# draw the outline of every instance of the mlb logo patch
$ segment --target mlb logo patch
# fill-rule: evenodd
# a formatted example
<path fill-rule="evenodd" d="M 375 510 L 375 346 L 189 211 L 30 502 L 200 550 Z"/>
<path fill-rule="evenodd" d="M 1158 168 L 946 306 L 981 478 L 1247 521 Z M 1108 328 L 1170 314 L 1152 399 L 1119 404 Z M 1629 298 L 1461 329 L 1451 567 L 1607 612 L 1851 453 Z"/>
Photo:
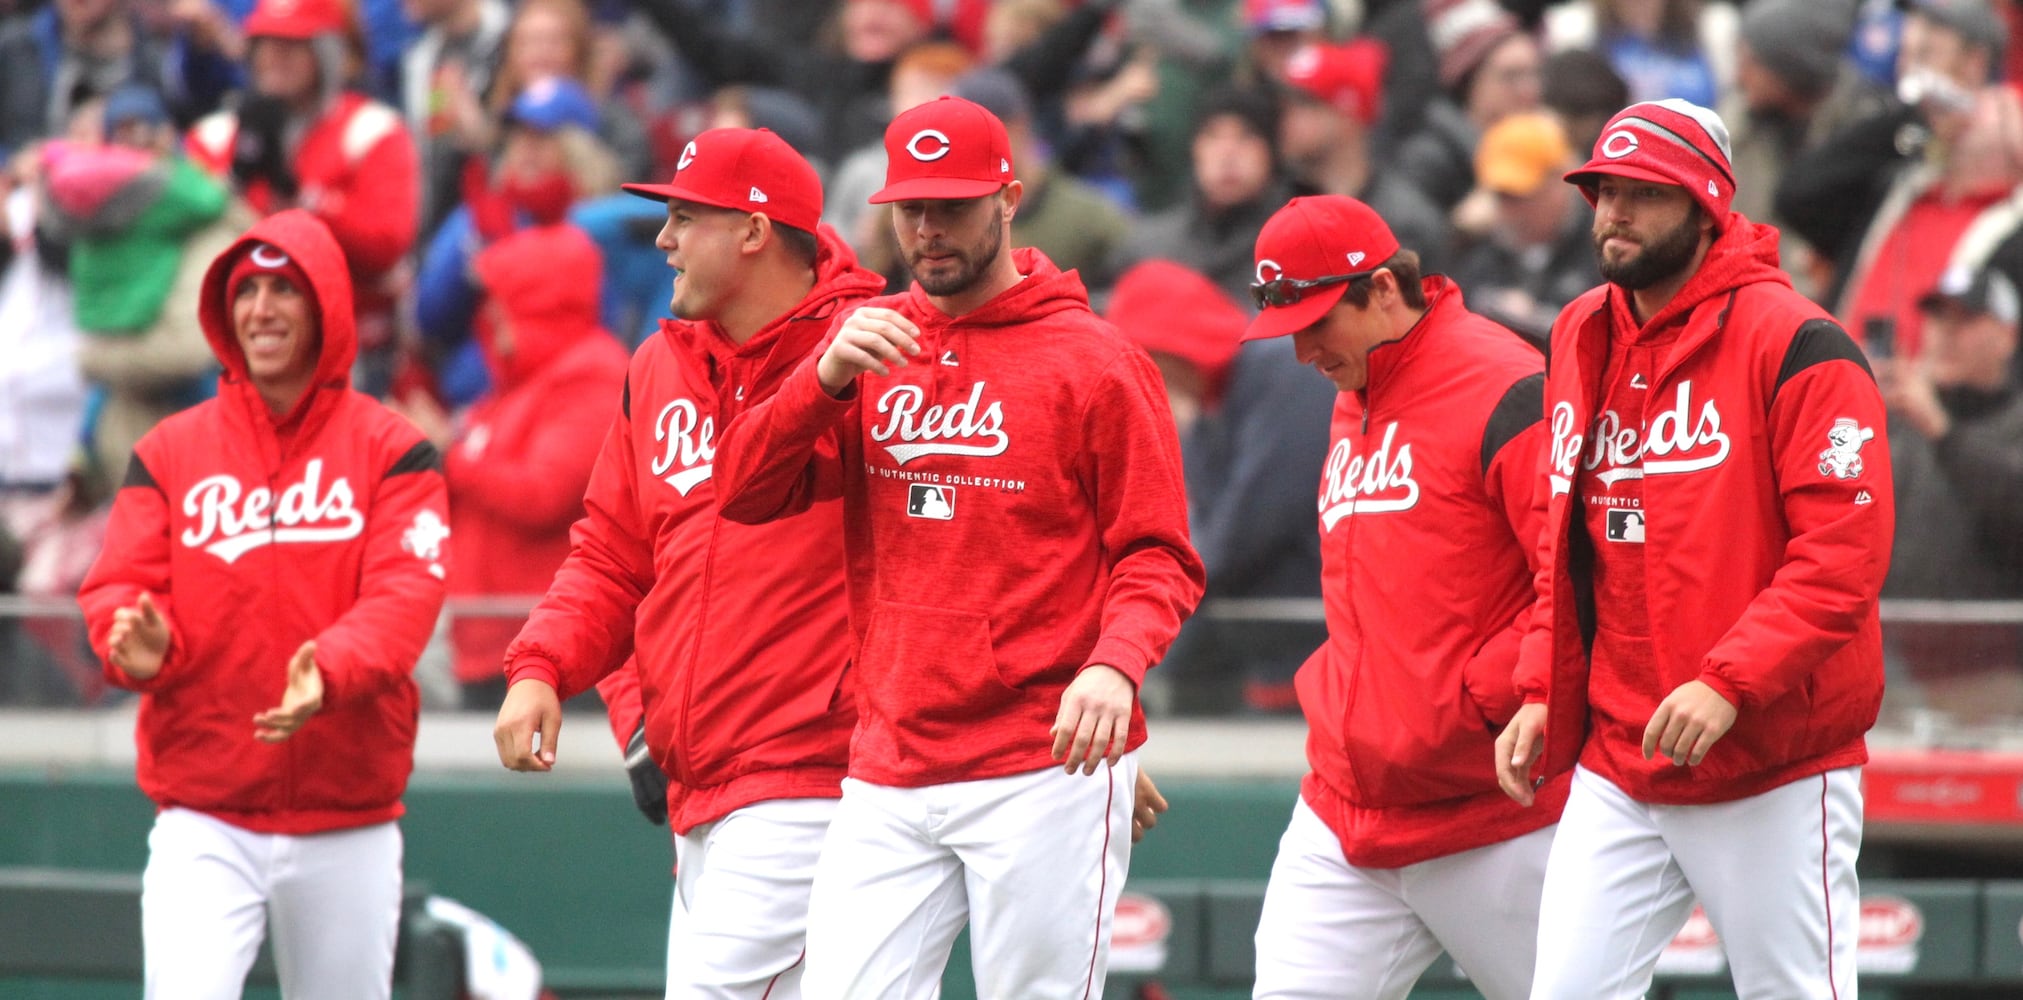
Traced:
<path fill-rule="evenodd" d="M 1611 542 L 1641 544 L 1645 542 L 1645 519 L 1642 510 L 1626 508 L 1610 508 L 1606 515 L 1606 539 Z"/>
<path fill-rule="evenodd" d="M 910 484 L 907 512 L 909 517 L 943 520 L 952 520 L 955 488 L 923 484 Z"/>

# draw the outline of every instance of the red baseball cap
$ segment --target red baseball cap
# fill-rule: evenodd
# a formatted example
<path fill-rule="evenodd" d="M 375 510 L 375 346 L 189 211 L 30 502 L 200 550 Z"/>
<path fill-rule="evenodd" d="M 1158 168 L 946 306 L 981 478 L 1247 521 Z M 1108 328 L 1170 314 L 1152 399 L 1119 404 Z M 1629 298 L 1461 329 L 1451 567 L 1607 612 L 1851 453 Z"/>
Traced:
<path fill-rule="evenodd" d="M 1388 62 L 1388 48 L 1380 41 L 1364 38 L 1341 45 L 1306 45 L 1297 50 L 1286 63 L 1285 71 L 1287 82 L 1368 126 L 1377 119 L 1383 95 L 1383 78 Z"/>
<path fill-rule="evenodd" d="M 1729 133 L 1717 113 L 1680 98 L 1634 103 L 1611 118 L 1596 141 L 1590 161 L 1563 176 L 1567 182 L 1577 185 L 1591 205 L 1595 204 L 1598 176 L 1607 175 L 1683 187 L 1719 227 L 1724 225 L 1731 211 L 1736 182 L 1731 162 Z"/>
<path fill-rule="evenodd" d="M 1347 289 L 1347 278 L 1373 273 L 1399 251 L 1400 245 L 1385 221 L 1365 203 L 1347 196 L 1324 195 L 1295 198 L 1275 213 L 1262 228 L 1256 246 L 1256 289 L 1281 281 L 1300 282 L 1339 279 L 1326 284 L 1284 290 L 1295 297 L 1285 304 L 1265 303 L 1241 337 L 1245 341 L 1289 335 L 1314 324 L 1338 302 Z"/>
<path fill-rule="evenodd" d="M 969 199 L 991 194 L 1014 180 L 1009 139 L 1003 123 L 982 105 L 957 97 L 945 96 L 900 113 L 887 128 L 884 139 L 888 159 L 886 185 L 870 197 L 869 203 L 879 204 L 918 199 Z"/>
<path fill-rule="evenodd" d="M 818 228 L 823 207 L 823 190 L 815 169 L 779 136 L 766 129 L 720 128 L 701 132 L 683 148 L 674 178 L 666 185 L 622 184 L 623 191 L 658 201 L 679 200 L 750 213 L 762 213 L 778 223 L 811 232 Z"/>
<path fill-rule="evenodd" d="M 340 35 L 349 31 L 350 18 L 345 6 L 338 0 L 260 0 L 244 22 L 243 29 L 246 36 L 306 40 L 322 35 Z"/>

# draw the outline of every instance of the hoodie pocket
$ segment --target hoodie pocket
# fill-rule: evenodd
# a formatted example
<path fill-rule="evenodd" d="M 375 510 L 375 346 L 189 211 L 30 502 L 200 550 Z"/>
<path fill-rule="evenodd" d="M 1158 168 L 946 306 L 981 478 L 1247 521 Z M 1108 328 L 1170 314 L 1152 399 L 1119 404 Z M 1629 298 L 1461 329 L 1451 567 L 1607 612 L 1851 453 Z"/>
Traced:
<path fill-rule="evenodd" d="M 994 653 L 989 618 L 980 614 L 881 600 L 876 601 L 861 656 L 869 702 L 879 714 L 913 728 L 968 722 L 987 716 L 1018 698 L 1017 692 L 1003 682 Z"/>

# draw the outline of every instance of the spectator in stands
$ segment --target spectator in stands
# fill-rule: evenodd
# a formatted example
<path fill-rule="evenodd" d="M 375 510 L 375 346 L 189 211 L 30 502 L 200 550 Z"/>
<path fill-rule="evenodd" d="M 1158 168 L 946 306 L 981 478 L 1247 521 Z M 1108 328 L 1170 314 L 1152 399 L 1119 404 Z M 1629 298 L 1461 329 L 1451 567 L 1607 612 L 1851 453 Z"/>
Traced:
<path fill-rule="evenodd" d="M 78 338 L 73 321 L 72 294 L 61 267 L 45 253 L 37 235 L 36 160 L 0 161 L 0 202 L 5 240 L 0 242 L 0 533 L 25 543 L 58 509 L 85 413 L 87 390 L 77 365 Z M 5 636 L 0 634 L 0 653 L 5 651 Z"/>
<path fill-rule="evenodd" d="M 1894 325 L 1896 353 L 1914 358 L 1920 342 L 1918 299 L 1948 267 L 1978 267 L 2022 217 L 2011 199 L 2023 162 L 2023 128 L 2014 91 L 1991 82 L 2007 41 L 2003 24 L 1985 0 L 1920 0 L 1905 17 L 1898 55 L 1898 100 L 1885 110 L 1851 124 L 1787 166 L 1775 198 L 1776 213 L 1834 264 L 1834 285 L 1821 290 L 1821 302 L 1834 311 L 1851 335 L 1864 340 L 1870 319 Z"/>
<path fill-rule="evenodd" d="M 227 217 L 228 193 L 221 182 L 180 154 L 178 136 L 158 95 L 144 86 L 129 83 L 104 101 L 103 124 L 113 143 L 106 145 L 53 141 L 43 145 L 43 172 L 51 218 L 67 235 L 82 369 L 101 392 L 87 435 L 91 459 L 87 471 L 94 494 L 109 497 L 123 480 L 135 442 L 161 419 L 208 396 L 216 364 L 196 317 L 203 269 L 253 221 L 241 205 Z"/>
<path fill-rule="evenodd" d="M 1248 72 L 1246 82 L 1251 85 L 1280 84 L 1287 82 L 1286 67 L 1294 53 L 1307 46 L 1328 41 L 1328 10 L 1323 0 L 1244 0 L 1243 8 L 1247 42 L 1245 57 Z"/>
<path fill-rule="evenodd" d="M 1130 222 L 1118 206 L 1089 184 L 1057 167 L 1044 144 L 1035 135 L 1032 108 L 1018 79 L 1005 69 L 987 68 L 969 73 L 955 82 L 952 93 L 982 106 L 1003 121 L 1025 191 L 1011 229 L 1013 245 L 1038 248 L 1062 270 L 1077 270 L 1090 288 L 1108 288 L 1113 276 L 1107 270 L 1130 233 Z"/>
<path fill-rule="evenodd" d="M 421 34 L 406 50 L 401 60 L 401 102 L 408 128 L 414 138 L 422 179 L 422 232 L 432 232 L 457 201 L 463 164 L 467 156 L 481 155 L 493 145 L 495 128 L 485 109 L 500 70 L 512 9 L 504 0 L 403 0 L 404 8 L 421 29 Z"/>
<path fill-rule="evenodd" d="M 1364 38 L 1342 45 L 1313 45 L 1296 52 L 1285 67 L 1288 83 L 1280 130 L 1280 147 L 1294 180 L 1295 194 L 1344 194 L 1367 203 L 1389 222 L 1403 244 L 1424 249 L 1431 268 L 1439 268 L 1451 239 L 1445 214 L 1414 184 L 1381 162 L 1370 143 L 1385 96 L 1382 87 L 1387 59 L 1381 44 Z"/>
<path fill-rule="evenodd" d="M 429 242 L 416 278 L 416 316 L 430 355 L 437 359 L 438 390 L 453 407 L 470 403 L 486 390 L 491 380 L 472 332 L 481 296 L 472 278 L 472 263 L 479 250 L 527 225 L 551 225 L 571 216 L 577 206 L 599 199 L 623 197 L 615 191 L 620 176 L 615 158 L 593 135 L 598 113 L 587 92 L 573 80 L 552 77 L 529 86 L 509 109 L 502 149 L 488 178 L 477 169 L 471 173 L 464 200 L 445 220 Z"/>
<path fill-rule="evenodd" d="M 653 166 L 646 130 L 632 104 L 615 95 L 613 74 L 596 64 L 597 38 L 585 0 L 522 0 L 515 8 L 503 48 L 499 68 L 486 102 L 486 121 L 501 122 L 512 102 L 533 82 L 552 77 L 567 77 L 583 84 L 601 109 L 596 134 L 617 156 L 625 176 L 646 175 Z M 473 148 L 491 149 L 490 142 Z"/>
<path fill-rule="evenodd" d="M 686 62 L 711 88 L 733 83 L 781 87 L 802 97 L 816 107 L 825 126 L 822 144 L 810 155 L 832 164 L 866 142 L 878 142 L 891 113 L 885 106 L 886 85 L 894 61 L 907 49 L 930 36 L 938 6 L 921 0 L 847 0 L 838 7 L 839 50 L 816 45 L 782 45 L 775 39 L 744 33 L 702 11 L 698 0 L 640 0 L 639 7 L 672 43 Z"/>
<path fill-rule="evenodd" d="M 1592 49 L 1604 55 L 1628 84 L 1633 101 L 1661 100 L 1672 96 L 1713 108 L 1733 86 L 1737 15 L 1733 4 L 1700 0 L 1573 0 L 1557 4 L 1544 17 L 1545 43 L 1550 50 Z"/>
<path fill-rule="evenodd" d="M 1998 271 L 1953 269 L 1917 303 L 1925 318 L 1925 349 L 1919 361 L 1880 356 L 1873 362 L 1889 413 L 1889 437 L 1898 510 L 1896 545 L 1884 592 L 1885 597 L 1967 600 L 2023 600 L 2023 392 L 2016 363 L 2023 304 L 2015 283 Z M 2014 625 L 1898 623 L 1886 633 L 1926 704 L 1974 721 L 2023 715 L 2023 632 Z"/>
<path fill-rule="evenodd" d="M 1567 303 L 1601 282 L 1588 226 L 1592 218 L 1573 187 L 1561 182 L 1562 175 L 1578 163 L 1558 119 L 1548 112 L 1536 111 L 1509 116 L 1489 130 L 1477 150 L 1476 175 L 1491 204 L 1492 221 L 1484 237 L 1461 256 L 1451 274 L 1466 294 L 1469 307 L 1522 335 L 1543 351 L 1553 320 Z"/>
<path fill-rule="evenodd" d="M 1233 301 L 1243 301 L 1253 274 L 1251 255 L 1257 235 L 1266 219 L 1288 198 L 1288 189 L 1278 172 L 1277 140 L 1279 110 L 1269 93 L 1226 87 L 1210 94 L 1199 110 L 1192 145 L 1193 197 L 1187 202 L 1142 220 L 1133 230 L 1113 270 L 1119 272 L 1134 263 L 1159 258 L 1172 259 L 1206 275 Z"/>
<path fill-rule="evenodd" d="M 1575 150 L 1592 149 L 1607 121 L 1630 102 L 1627 85 L 1603 56 L 1588 50 L 1575 49 L 1555 53 L 1546 59 L 1542 73 L 1542 99 L 1544 106 L 1559 117 L 1566 131 L 1568 143 Z"/>
<path fill-rule="evenodd" d="M 606 430 L 616 415 L 629 355 L 616 338 L 599 327 L 600 254 L 595 244 L 578 228 L 565 223 L 520 229 L 478 252 L 471 266 L 485 297 L 476 319 L 476 338 L 491 376 L 491 388 L 470 408 L 453 437 L 448 414 L 421 394 L 406 400 L 402 411 L 443 451 L 451 503 L 450 528 L 464 555 L 453 564 L 448 593 L 458 596 L 538 597 L 570 551 L 569 526 L 583 514 L 582 498 Z M 458 616 L 452 623 L 455 676 L 463 691 L 463 708 L 495 711 L 505 696 L 504 655 L 526 619 L 522 616 Z"/>
<path fill-rule="evenodd" d="M 1153 260 L 1127 271 L 1111 300 L 1108 317 L 1150 352 L 1161 368 L 1180 428 L 1188 491 L 1190 536 L 1207 569 L 1207 594 L 1217 598 L 1319 598 L 1320 559 L 1313 490 L 1327 452 L 1334 389 L 1301 368 L 1288 338 L 1238 343 L 1249 315 L 1207 278 L 1169 262 Z M 1292 675 L 1324 637 L 1323 628 L 1261 620 L 1223 621 L 1197 614 L 1184 627 L 1169 654 L 1171 709 L 1184 714 L 1295 713 Z"/>
<path fill-rule="evenodd" d="M 354 287 L 361 390 L 381 392 L 391 377 L 399 263 L 413 247 L 417 232 L 420 184 L 414 141 L 394 110 L 346 87 L 360 58 L 353 26 L 343 0 L 260 0 L 246 22 L 251 87 L 236 111 L 217 113 L 197 123 L 187 139 L 191 157 L 217 174 L 226 176 L 257 214 L 265 216 L 296 206 L 310 211 L 329 227 L 344 253 Z"/>
<path fill-rule="evenodd" d="M 1451 210 L 1474 187 L 1473 164 L 1475 147 L 1483 131 L 1507 115 L 1537 108 L 1541 95 L 1539 44 L 1492 0 L 1432 0 L 1427 5 L 1428 29 L 1436 55 L 1441 95 L 1429 108 L 1424 129 L 1405 140 L 1396 160 L 1398 168 L 1444 211 Z"/>
<path fill-rule="evenodd" d="M 1731 137 L 1737 184 L 1736 209 L 1751 217 L 1784 225 L 1773 209 L 1774 193 L 1786 166 L 1854 122 L 1885 110 L 1886 93 L 1864 77 L 1845 55 L 1854 24 L 1855 0 L 1756 0 L 1741 18 L 1735 86 L 1721 115 L 1735 125 Z M 1779 244 L 1783 267 L 1801 293 L 1817 298 L 1821 290 L 1820 269 L 1812 266 L 1813 251 L 1803 238 L 1787 228 Z"/>
<path fill-rule="evenodd" d="M 62 132 L 78 106 L 94 98 L 104 98 L 124 83 L 138 82 L 169 96 L 171 106 L 185 122 L 216 106 L 235 76 L 223 56 L 154 36 L 130 0 L 55 0 L 38 12 L 0 24 L 0 159 L 11 155 L 28 143 Z"/>

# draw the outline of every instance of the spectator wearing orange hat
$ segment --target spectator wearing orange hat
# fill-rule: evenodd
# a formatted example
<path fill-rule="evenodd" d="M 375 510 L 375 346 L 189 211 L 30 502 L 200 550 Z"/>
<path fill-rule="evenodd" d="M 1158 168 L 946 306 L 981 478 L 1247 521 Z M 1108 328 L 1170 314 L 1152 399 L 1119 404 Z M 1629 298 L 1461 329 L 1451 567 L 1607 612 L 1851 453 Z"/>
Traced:
<path fill-rule="evenodd" d="M 1355 197 L 1376 209 L 1408 245 L 1424 248 L 1435 268 L 1451 238 L 1444 212 L 1399 172 L 1382 168 L 1371 141 L 1385 103 L 1384 78 L 1390 60 L 1384 44 L 1363 38 L 1343 45 L 1312 44 L 1297 51 L 1286 64 L 1287 100 L 1281 117 L 1280 145 L 1297 194 L 1334 194 Z"/>
<path fill-rule="evenodd" d="M 420 174 L 414 141 L 396 111 L 346 87 L 358 58 L 356 28 L 344 0 L 261 0 L 246 21 L 250 89 L 235 111 L 222 111 L 197 122 L 186 139 L 192 159 L 231 180 L 237 192 L 262 216 L 300 206 L 329 226 L 345 256 L 355 289 L 360 360 L 366 369 L 361 389 L 380 391 L 391 369 L 396 267 L 414 245 L 419 221 Z"/>
<path fill-rule="evenodd" d="M 1569 301 L 1600 282 L 1584 213 L 1576 192 L 1558 178 L 1575 165 L 1572 151 L 1558 118 L 1546 112 L 1531 112 L 1508 117 L 1488 131 L 1477 149 L 1476 164 L 1479 198 L 1487 210 L 1483 234 L 1458 258 L 1451 275 L 1469 292 L 1470 306 L 1543 347 L 1554 317 Z"/>

